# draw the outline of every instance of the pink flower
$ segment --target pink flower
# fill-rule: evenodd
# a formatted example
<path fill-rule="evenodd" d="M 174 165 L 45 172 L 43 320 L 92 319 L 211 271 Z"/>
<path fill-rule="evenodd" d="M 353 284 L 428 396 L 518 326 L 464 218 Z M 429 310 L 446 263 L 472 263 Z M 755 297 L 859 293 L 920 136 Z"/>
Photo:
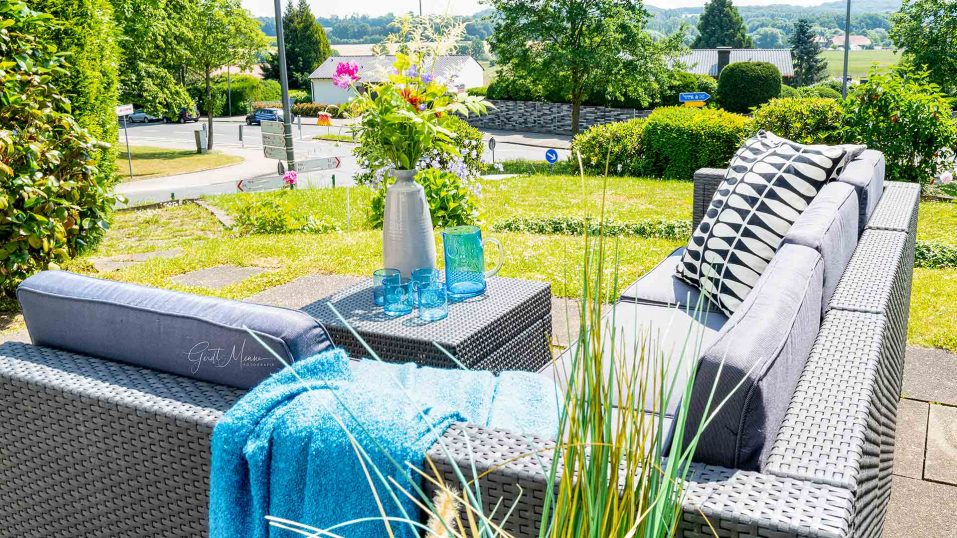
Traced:
<path fill-rule="evenodd" d="M 361 78 L 358 75 L 359 66 L 354 62 L 340 62 L 337 66 L 334 76 L 332 78 L 334 85 L 340 88 L 346 89 Z"/>
<path fill-rule="evenodd" d="M 294 187 L 297 183 L 298 175 L 296 171 L 287 171 L 283 176 L 283 180 L 284 184 L 290 187 Z"/>
<path fill-rule="evenodd" d="M 939 179 L 939 184 L 948 184 L 952 182 L 954 178 L 953 173 L 948 171 L 949 172 L 944 172 L 940 174 Z"/>

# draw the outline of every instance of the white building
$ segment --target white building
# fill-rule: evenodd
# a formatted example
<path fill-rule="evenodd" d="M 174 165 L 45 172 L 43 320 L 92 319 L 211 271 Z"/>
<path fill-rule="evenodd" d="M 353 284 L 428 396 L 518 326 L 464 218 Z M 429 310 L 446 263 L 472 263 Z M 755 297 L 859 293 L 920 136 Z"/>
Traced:
<path fill-rule="evenodd" d="M 332 78 L 340 62 L 355 62 L 359 67 L 360 84 L 381 82 L 387 78 L 395 61 L 395 56 L 332 56 L 320 65 L 310 76 L 313 102 L 325 104 L 339 104 L 347 102 L 354 94 L 354 90 L 345 90 L 333 85 Z M 437 57 L 434 62 L 433 75 L 444 77 L 451 91 L 463 92 L 470 88 L 484 85 L 484 68 L 470 56 L 462 55 L 447 55 Z"/>

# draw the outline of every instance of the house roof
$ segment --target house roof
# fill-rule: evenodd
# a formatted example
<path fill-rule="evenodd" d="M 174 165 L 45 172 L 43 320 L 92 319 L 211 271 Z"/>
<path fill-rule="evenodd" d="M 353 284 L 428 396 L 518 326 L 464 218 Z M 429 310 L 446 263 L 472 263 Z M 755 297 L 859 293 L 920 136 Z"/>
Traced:
<path fill-rule="evenodd" d="M 359 67 L 359 73 L 363 82 L 380 82 L 386 79 L 397 57 L 389 55 L 380 56 L 366 55 L 358 55 L 356 56 L 331 56 L 318 67 L 308 78 L 316 80 L 331 79 L 335 73 L 337 65 L 341 62 L 355 62 Z M 434 73 L 439 75 L 451 78 L 459 73 L 465 64 L 471 62 L 482 67 L 469 55 L 443 55 L 435 58 Z"/>
<path fill-rule="evenodd" d="M 853 46 L 867 46 L 871 45 L 871 40 L 865 36 L 859 35 L 850 35 L 850 44 Z M 839 35 L 836 35 L 831 39 L 831 43 L 836 46 L 844 46 L 845 41 L 843 33 Z"/>
<path fill-rule="evenodd" d="M 774 64 L 780 71 L 783 77 L 794 77 L 793 63 L 790 49 L 730 49 L 730 63 L 749 62 L 768 62 Z M 686 65 L 689 72 L 714 76 L 718 76 L 718 49 L 694 49 L 688 54 L 678 58 L 679 61 Z"/>

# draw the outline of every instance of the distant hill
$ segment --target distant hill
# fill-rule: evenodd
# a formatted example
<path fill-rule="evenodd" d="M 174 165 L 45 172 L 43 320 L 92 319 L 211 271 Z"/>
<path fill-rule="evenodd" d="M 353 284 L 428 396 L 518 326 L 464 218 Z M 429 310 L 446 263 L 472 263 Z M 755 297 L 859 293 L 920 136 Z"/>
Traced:
<path fill-rule="evenodd" d="M 852 14 L 854 11 L 871 12 L 894 12 L 899 10 L 902 4 L 902 0 L 852 0 Z M 819 9 L 827 9 L 846 10 L 846 1 L 836 0 L 816 6 Z"/>

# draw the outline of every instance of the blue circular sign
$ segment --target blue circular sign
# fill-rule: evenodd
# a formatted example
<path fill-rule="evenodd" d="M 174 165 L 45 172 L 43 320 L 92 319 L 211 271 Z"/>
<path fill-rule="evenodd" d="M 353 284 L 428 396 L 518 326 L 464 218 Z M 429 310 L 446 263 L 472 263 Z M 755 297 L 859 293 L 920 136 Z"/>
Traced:
<path fill-rule="evenodd" d="M 555 164 L 559 158 L 558 152 L 554 149 L 550 149 L 546 151 L 545 156 L 546 161 L 551 164 Z"/>

